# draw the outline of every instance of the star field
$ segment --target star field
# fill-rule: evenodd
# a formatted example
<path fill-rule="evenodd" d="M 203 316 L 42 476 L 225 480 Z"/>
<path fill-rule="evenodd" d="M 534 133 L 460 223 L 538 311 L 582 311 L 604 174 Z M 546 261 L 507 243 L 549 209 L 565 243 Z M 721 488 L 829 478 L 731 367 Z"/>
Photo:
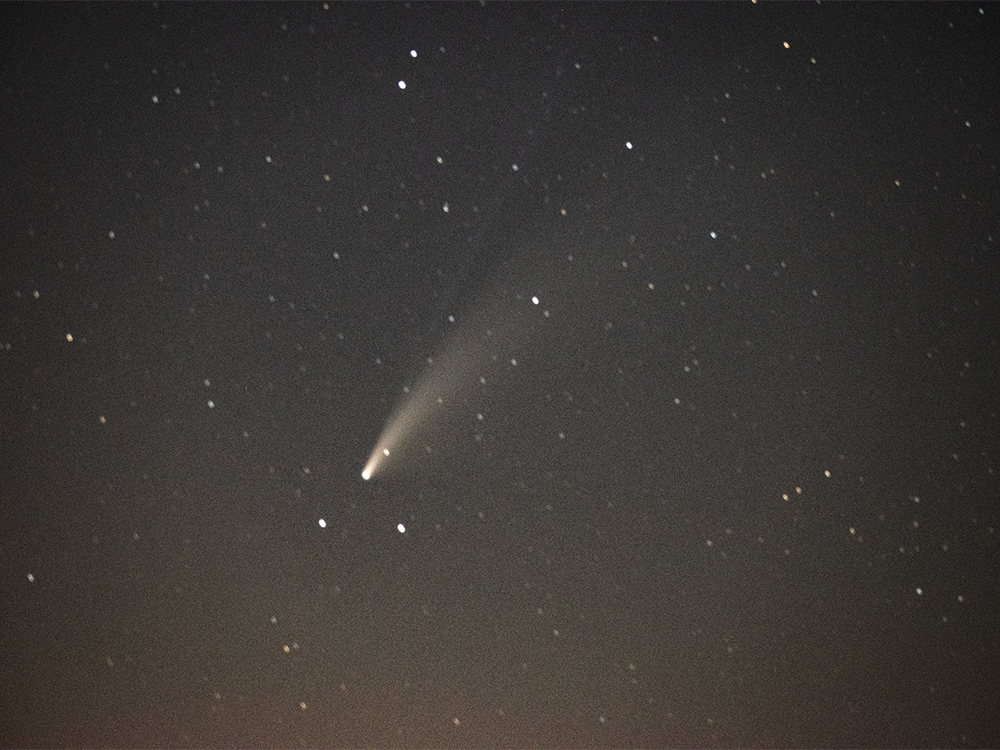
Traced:
<path fill-rule="evenodd" d="M 269 747 L 990 747 L 1000 742 L 996 640 L 1000 330 L 995 31 L 991 4 L 164 4 L 11 5 L 3 33 L 1 125 L 8 146 L 0 193 L 0 422 L 2 677 L 0 740 L 4 746 Z"/>

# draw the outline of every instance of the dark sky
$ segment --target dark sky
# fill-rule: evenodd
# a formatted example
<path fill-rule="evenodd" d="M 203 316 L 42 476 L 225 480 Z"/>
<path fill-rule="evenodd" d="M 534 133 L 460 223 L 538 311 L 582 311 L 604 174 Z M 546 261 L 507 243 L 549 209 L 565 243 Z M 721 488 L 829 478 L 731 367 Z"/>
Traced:
<path fill-rule="evenodd" d="M 6 746 L 278 747 L 998 746 L 1000 298 L 996 5 L 970 4 L 389 4 L 36 4 L 4 7 L 0 84 L 4 164 L 0 190 L 0 484 L 5 502 L 0 542 L 0 743 Z M 392 451 L 367 483 L 360 473 L 384 432 Z"/>

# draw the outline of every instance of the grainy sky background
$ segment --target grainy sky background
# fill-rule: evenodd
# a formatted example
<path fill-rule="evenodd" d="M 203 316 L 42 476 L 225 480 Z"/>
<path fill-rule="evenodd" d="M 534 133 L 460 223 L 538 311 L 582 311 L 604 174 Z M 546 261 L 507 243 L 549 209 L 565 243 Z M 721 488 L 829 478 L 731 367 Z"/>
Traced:
<path fill-rule="evenodd" d="M 0 536 L 0 741 L 7 746 L 282 747 L 998 746 L 998 403 L 1000 399 L 996 6 L 969 4 L 55 4 L 6 6 L 3 26 L 0 122 L 6 148 L 0 188 L 0 479 L 5 511 Z M 368 483 L 359 474 L 386 427 L 393 449 Z"/>

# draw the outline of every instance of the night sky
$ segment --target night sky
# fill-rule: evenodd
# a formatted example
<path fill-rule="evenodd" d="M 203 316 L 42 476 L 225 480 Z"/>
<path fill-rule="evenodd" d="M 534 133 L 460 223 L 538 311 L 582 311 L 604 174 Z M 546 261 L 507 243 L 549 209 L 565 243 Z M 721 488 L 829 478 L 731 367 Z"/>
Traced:
<path fill-rule="evenodd" d="M 998 746 L 1000 579 L 1000 200 L 996 5 L 970 4 L 392 4 L 6 5 L 0 45 L 4 163 L 0 188 L 0 479 L 4 512 L 0 538 L 0 744 L 7 746 L 281 747 Z M 360 476 L 372 452 L 381 459 L 368 481 Z"/>

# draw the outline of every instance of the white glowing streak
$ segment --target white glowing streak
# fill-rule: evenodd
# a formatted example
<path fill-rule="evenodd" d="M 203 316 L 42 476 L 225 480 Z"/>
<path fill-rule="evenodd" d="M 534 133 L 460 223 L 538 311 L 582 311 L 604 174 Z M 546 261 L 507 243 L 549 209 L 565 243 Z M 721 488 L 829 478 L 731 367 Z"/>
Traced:
<path fill-rule="evenodd" d="M 511 357 L 517 335 L 526 327 L 518 297 L 514 299 L 493 289 L 449 337 L 439 355 L 434 358 L 415 386 L 389 419 L 361 474 L 362 478 L 367 481 L 380 471 L 384 462 L 397 447 L 411 440 L 414 434 L 433 427 L 435 413 L 479 386 L 482 375 L 489 369 L 498 367 L 500 363 L 514 361 Z M 538 296 L 530 298 L 532 305 L 539 305 Z"/>
<path fill-rule="evenodd" d="M 483 357 L 480 337 L 484 328 L 483 317 L 481 313 L 473 316 L 468 326 L 455 332 L 447 342 L 441 355 L 434 358 L 415 386 L 389 419 L 364 468 L 361 475 L 364 480 L 370 480 L 394 450 L 412 437 L 413 433 L 432 427 L 434 412 L 449 404 L 460 391 L 478 383 L 479 373 L 477 367 L 481 365 Z"/>
<path fill-rule="evenodd" d="M 387 435 L 384 431 L 382 439 L 373 452 L 366 465 L 362 473 L 362 478 L 366 481 L 370 479 L 382 458 L 390 456 L 390 448 L 382 446 L 387 439 Z"/>

